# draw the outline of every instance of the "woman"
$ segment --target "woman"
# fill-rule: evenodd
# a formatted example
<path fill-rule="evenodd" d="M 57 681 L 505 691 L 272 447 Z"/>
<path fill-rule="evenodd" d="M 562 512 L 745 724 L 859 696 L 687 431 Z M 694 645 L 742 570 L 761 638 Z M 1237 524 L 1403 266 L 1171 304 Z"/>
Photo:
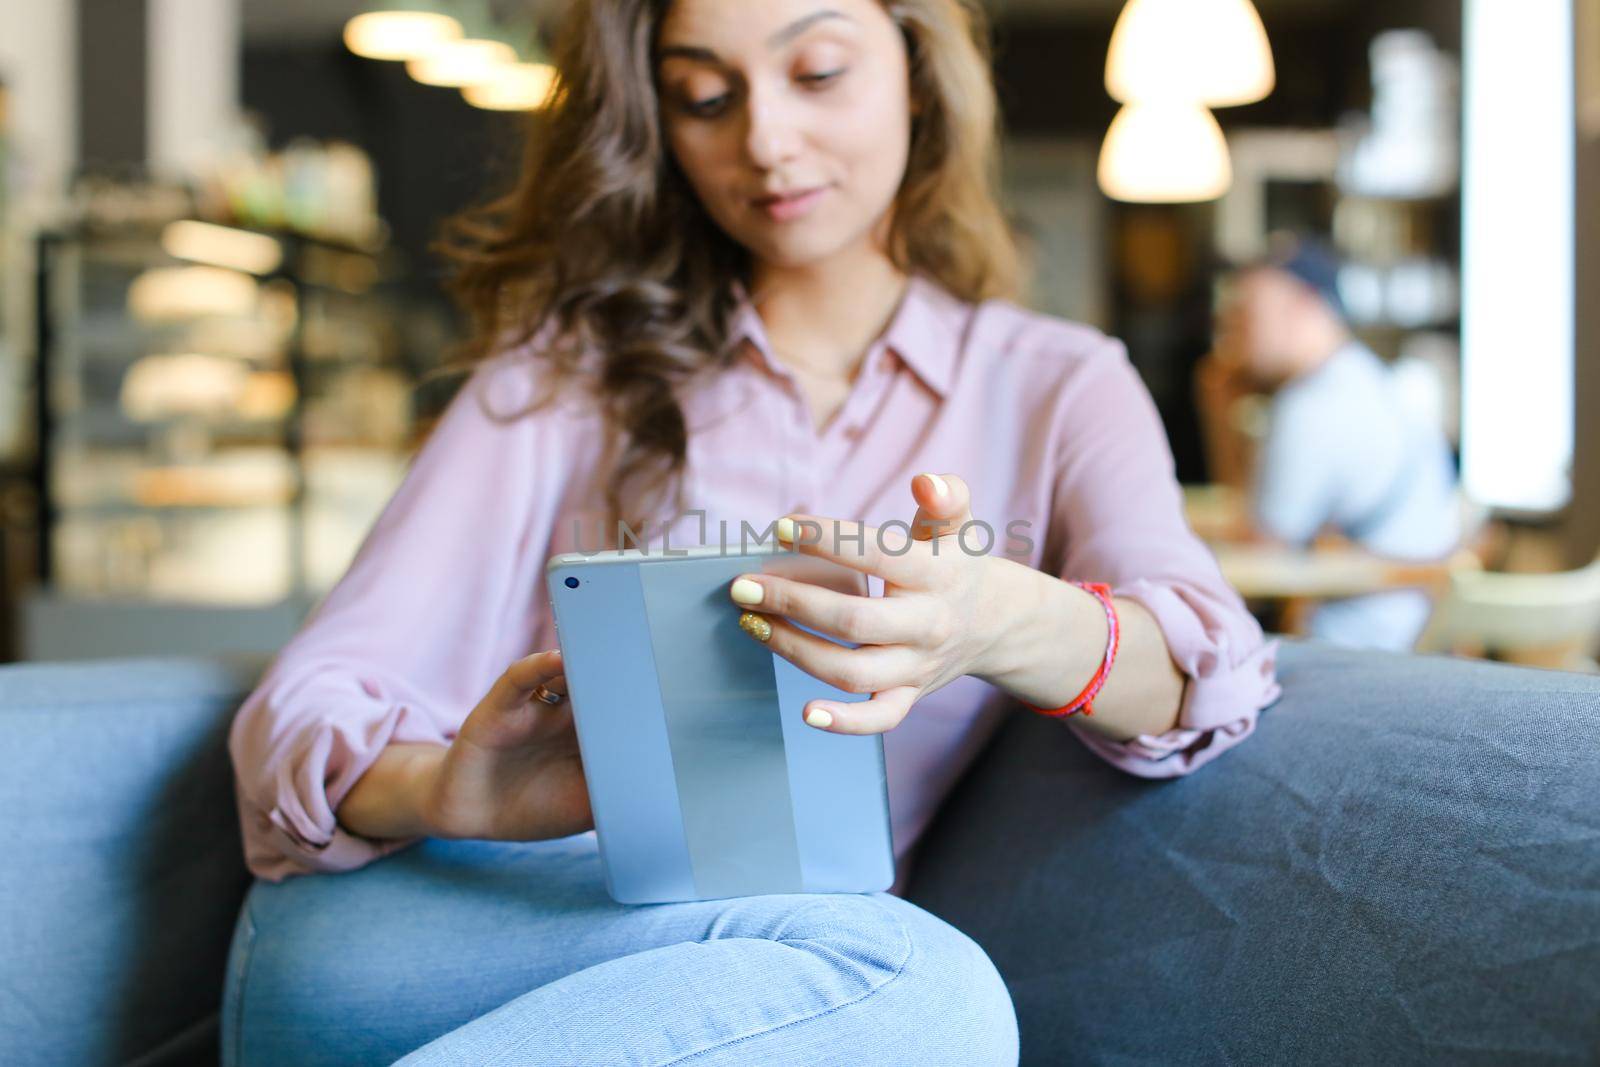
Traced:
<path fill-rule="evenodd" d="M 994 100 L 978 11 L 963 0 L 579 0 L 560 39 L 562 80 L 514 192 L 456 229 L 459 289 L 478 316 L 474 369 L 340 581 L 241 708 L 231 739 L 252 888 L 231 959 L 223 1041 L 231 1063 L 452 1063 L 1003 1063 L 1017 1060 L 1016 1021 L 1003 983 L 977 944 L 902 898 L 912 847 L 944 794 L 1005 711 L 1019 700 L 1064 719 L 1096 753 L 1151 778 L 1187 773 L 1245 737 L 1277 690 L 1269 644 L 1184 523 L 1170 454 L 1148 395 L 1115 341 L 1014 305 L 1015 253 L 993 198 Z M 766 896 L 627 908 L 606 897 L 541 572 L 550 554 L 592 547 L 619 518 L 683 545 L 690 511 L 763 530 L 777 516 L 864 523 L 898 551 L 855 555 L 877 597 L 858 599 L 761 575 L 730 585 L 729 606 L 755 640 L 870 702 L 804 709 L 815 729 L 884 733 L 900 879 L 889 893 Z M 850 650 L 803 633 L 795 621 L 850 639 Z M 969 519 L 1004 537 L 985 549 Z M 914 542 L 884 525 L 913 519 Z"/>

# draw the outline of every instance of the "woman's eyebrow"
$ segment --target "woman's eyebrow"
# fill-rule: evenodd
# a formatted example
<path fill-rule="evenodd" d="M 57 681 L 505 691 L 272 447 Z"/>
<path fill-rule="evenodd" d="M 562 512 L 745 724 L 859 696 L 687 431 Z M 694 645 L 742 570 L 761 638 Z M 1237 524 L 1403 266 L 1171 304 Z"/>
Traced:
<path fill-rule="evenodd" d="M 779 30 L 769 37 L 766 43 L 769 50 L 775 50 L 797 37 L 811 26 L 821 21 L 832 18 L 851 19 L 843 12 L 832 9 L 824 9 L 803 17 Z M 713 50 L 701 46 L 687 45 L 665 45 L 660 50 L 660 59 L 675 56 L 712 62 L 721 62 Z"/>

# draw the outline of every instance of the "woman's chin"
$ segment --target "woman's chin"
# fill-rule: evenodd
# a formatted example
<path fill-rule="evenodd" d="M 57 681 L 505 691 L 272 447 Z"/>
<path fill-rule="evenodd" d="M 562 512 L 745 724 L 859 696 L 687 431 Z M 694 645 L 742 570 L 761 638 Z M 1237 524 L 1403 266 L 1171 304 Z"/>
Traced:
<path fill-rule="evenodd" d="M 818 233 L 806 234 L 795 232 L 774 241 L 770 235 L 759 241 L 746 242 L 746 246 L 762 262 L 773 268 L 791 270 L 810 268 L 837 258 L 850 248 L 850 244 Z"/>

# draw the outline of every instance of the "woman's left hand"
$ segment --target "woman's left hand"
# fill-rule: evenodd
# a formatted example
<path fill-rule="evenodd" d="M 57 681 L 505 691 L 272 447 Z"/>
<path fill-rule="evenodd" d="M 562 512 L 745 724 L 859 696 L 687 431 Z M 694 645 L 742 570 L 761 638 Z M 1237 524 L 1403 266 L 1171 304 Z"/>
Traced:
<path fill-rule="evenodd" d="M 804 710 L 807 723 L 830 732 L 854 734 L 881 733 L 899 725 L 915 702 L 965 674 L 985 675 L 1008 613 L 1002 590 L 1006 560 L 964 548 L 958 533 L 971 518 L 969 488 L 959 476 L 922 474 L 912 479 L 912 493 L 919 506 L 908 533 L 900 523 L 876 528 L 857 521 L 793 514 L 794 534 L 787 538 L 798 552 L 828 559 L 883 580 L 882 597 L 851 595 L 806 582 L 764 573 L 743 575 L 729 587 L 734 602 L 747 613 L 740 626 L 770 647 L 802 670 L 847 692 L 874 694 L 864 702 L 811 701 Z M 860 646 L 851 649 L 802 630 L 789 620 Z M 992 532 L 973 530 L 966 540 L 987 552 Z"/>

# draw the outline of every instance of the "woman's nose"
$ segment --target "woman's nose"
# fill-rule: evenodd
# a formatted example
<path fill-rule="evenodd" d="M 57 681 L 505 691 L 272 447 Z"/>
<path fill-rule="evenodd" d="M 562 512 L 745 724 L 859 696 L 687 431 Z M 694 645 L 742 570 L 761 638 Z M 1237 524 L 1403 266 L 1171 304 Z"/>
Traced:
<path fill-rule="evenodd" d="M 752 163 L 762 170 L 774 170 L 795 156 L 800 139 L 795 117 L 784 101 L 769 93 L 763 94 L 751 93 L 747 113 L 746 151 Z"/>

